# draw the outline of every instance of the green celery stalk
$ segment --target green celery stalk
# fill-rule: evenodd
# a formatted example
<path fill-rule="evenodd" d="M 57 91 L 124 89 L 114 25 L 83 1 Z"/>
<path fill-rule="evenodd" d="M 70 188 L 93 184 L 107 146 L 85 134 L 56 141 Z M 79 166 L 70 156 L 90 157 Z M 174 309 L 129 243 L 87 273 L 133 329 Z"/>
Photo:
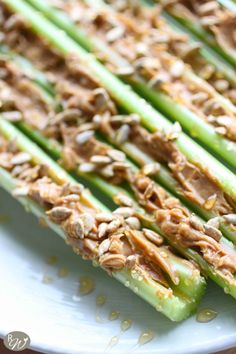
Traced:
<path fill-rule="evenodd" d="M 131 107 L 136 103 L 141 112 L 145 107 L 145 112 L 156 113 L 147 103 L 139 99 L 137 101 L 137 95 L 135 94 L 128 88 L 122 84 L 88 53 L 87 53 L 68 37 L 63 33 L 63 41 L 60 37 L 60 43 L 57 47 L 62 47 L 62 44 L 66 38 L 64 50 L 65 54 L 69 50 L 78 53 L 83 60 L 87 59 L 87 64 L 99 78 L 102 83 L 107 83 L 108 89 L 111 85 L 113 89 L 110 89 L 114 95 L 118 91 L 124 97 L 123 93 L 125 90 L 126 98 L 126 103 L 128 93 L 132 93 L 128 97 L 131 101 Z M 12 8 L 21 13 L 26 17 L 37 32 L 43 35 L 47 34 L 47 37 L 52 43 L 57 40 L 55 36 L 56 32 L 56 28 L 39 14 L 26 4 L 20 0 L 15 1 L 12 4 L 12 0 L 5 0 Z M 195 251 L 191 250 L 184 250 L 183 252 L 193 259 L 201 258 L 201 264 L 207 272 L 215 281 L 229 292 L 232 296 L 236 296 L 236 289 L 232 286 L 222 277 L 209 266 L 206 261 L 203 260 L 201 256 L 195 257 Z M 209 155 L 210 158 L 218 164 L 220 163 Z M 124 90 L 120 92 L 121 87 Z M 224 170 L 225 167 L 221 166 Z M 116 86 L 114 91 L 114 85 Z M 163 121 L 167 124 L 167 121 Z M 180 248 L 176 245 L 177 248 Z"/>
<path fill-rule="evenodd" d="M 213 127 L 199 118 L 198 116 L 188 110 L 183 106 L 177 104 L 161 93 L 150 89 L 145 82 L 132 82 L 133 86 L 147 98 L 150 100 L 155 107 L 161 108 L 163 113 L 170 115 L 172 119 L 176 119 L 196 138 L 217 154 L 231 166 L 236 169 L 236 144 L 228 139 L 224 138 L 215 132 Z M 95 61 L 93 57 L 88 57 L 88 61 L 85 59 L 90 68 L 102 83 L 119 103 L 127 110 L 139 113 L 143 119 L 143 123 L 149 130 L 154 131 L 161 128 L 167 129 L 169 125 L 166 119 L 157 112 L 154 113 L 153 109 L 144 102 L 136 99 L 134 93 L 124 86 L 122 91 L 119 81 L 112 80 L 110 74 L 102 68 L 100 64 Z M 100 41 L 88 39 L 81 30 L 68 19 L 65 14 L 62 14 L 51 7 L 45 2 L 38 0 L 27 0 L 39 9 L 49 18 L 59 26 L 63 28 L 71 37 L 84 46 L 86 50 L 96 49 L 96 52 L 101 50 Z M 204 162 L 209 161 L 209 155 L 205 152 L 200 152 L 200 148 L 191 140 L 186 140 L 187 136 L 181 135 L 178 140 L 178 144 L 181 150 L 187 157 L 191 161 L 198 164 L 204 168 Z M 63 42 L 65 46 L 60 43 L 54 43 L 58 41 L 48 34 L 47 38 L 53 42 L 60 50 L 63 46 L 66 52 L 73 51 L 74 42 L 67 39 L 66 42 L 63 34 Z M 214 172 L 212 173 L 218 178 L 220 178 L 219 183 L 223 182 L 217 168 L 212 160 L 210 165 Z M 190 149 L 185 149 L 188 144 L 192 145 Z M 81 47 L 79 56 L 84 57 L 81 52 Z M 83 45 L 85 40 L 88 45 Z M 110 49 L 109 53 L 115 54 Z M 232 188 L 230 194 L 234 193 Z M 194 155 L 191 153 L 195 150 Z"/>
<path fill-rule="evenodd" d="M 161 168 L 155 179 L 159 183 L 169 190 L 173 194 L 177 196 L 187 207 L 191 209 L 205 219 L 208 220 L 215 216 L 215 215 L 202 209 L 202 208 L 189 201 L 181 192 L 181 190 L 178 186 L 178 184 L 165 167 L 161 165 Z M 49 93 L 47 99 L 53 105 L 54 88 L 51 85 L 44 74 L 35 69 L 31 63 L 26 59 L 11 52 L 10 53 L 8 48 L 4 48 L 4 55 L 7 56 L 7 59 L 12 61 L 26 73 L 30 73 L 30 78 L 36 83 L 44 88 Z M 59 160 L 61 153 L 61 146 L 55 142 L 44 138 L 42 134 L 40 134 L 35 130 L 30 129 L 25 123 L 19 123 L 18 126 L 28 135 L 40 145 L 49 152 L 52 157 Z M 117 146 L 121 149 L 134 161 L 139 165 L 142 166 L 149 163 L 153 163 L 154 160 L 141 151 L 134 145 L 128 142 L 121 145 L 123 146 Z M 221 226 L 222 232 L 236 245 L 236 231 L 229 226 L 225 224 Z M 115 145 L 115 142 L 110 139 L 110 143 Z M 103 191 L 106 192 L 106 188 L 104 185 Z M 95 175 L 93 178 L 93 183 L 95 180 Z M 81 175 L 81 172 L 77 172 Z"/>
<path fill-rule="evenodd" d="M 128 270 L 124 270 L 117 272 L 113 272 L 113 276 L 124 284 L 128 284 L 130 289 L 137 292 L 138 287 L 138 294 L 158 310 L 174 321 L 179 321 L 185 319 L 196 307 L 204 291 L 205 283 L 204 279 L 196 273 L 193 278 L 192 270 L 177 257 L 172 256 L 172 264 L 176 269 L 177 273 L 180 273 L 182 281 L 185 280 L 185 290 L 189 280 L 195 291 L 195 295 L 189 286 L 190 295 L 195 299 L 186 296 L 186 292 L 182 297 L 180 285 L 176 287 L 176 293 L 178 288 L 178 295 L 175 295 L 175 290 L 173 296 L 168 296 L 168 292 L 166 288 L 150 279 L 139 281 L 133 278 Z M 34 162 L 48 165 L 50 169 L 50 174 L 53 179 L 62 183 L 76 183 L 76 181 L 71 177 L 53 161 L 36 145 L 27 138 L 9 123 L 0 118 L 0 132 L 6 139 L 10 140 L 16 138 L 18 147 L 22 151 L 26 151 L 30 153 Z M 0 185 L 11 194 L 16 186 L 16 180 L 5 170 L 0 167 Z M 20 197 L 19 200 L 24 207 L 38 217 L 46 218 L 45 212 L 33 201 L 27 197 Z M 107 208 L 93 197 L 87 190 L 83 195 L 84 200 L 90 203 L 94 208 L 108 212 Z M 65 239 L 64 233 L 60 227 L 54 224 L 47 219 L 48 225 L 60 236 Z M 157 294 L 167 294 L 163 296 Z M 106 186 L 109 190 L 109 185 Z"/>
<path fill-rule="evenodd" d="M 198 38 L 205 43 L 225 60 L 234 68 L 236 68 L 236 59 L 235 55 L 231 50 L 227 50 L 221 47 L 220 46 L 217 42 L 213 35 L 208 31 L 204 29 L 198 21 L 193 21 L 187 18 L 181 17 L 181 15 L 175 15 L 170 13 L 171 16 L 178 21 L 181 25 L 185 27 L 191 32 Z M 229 0 L 220 0 L 218 2 L 222 4 L 220 5 L 226 6 L 230 6 L 232 10 L 233 9 L 232 2 L 228 1 Z M 157 0 L 153 2 L 160 2 Z M 231 3 L 231 7 L 229 4 Z"/>

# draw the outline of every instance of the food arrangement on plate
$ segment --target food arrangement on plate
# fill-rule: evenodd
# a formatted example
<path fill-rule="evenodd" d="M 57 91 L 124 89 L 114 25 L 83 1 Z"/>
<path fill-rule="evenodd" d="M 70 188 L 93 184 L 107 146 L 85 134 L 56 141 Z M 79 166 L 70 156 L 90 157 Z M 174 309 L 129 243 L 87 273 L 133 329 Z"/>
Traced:
<path fill-rule="evenodd" d="M 112 1 L 44 0 L 5 0 L 0 3 L 1 18 L 0 23 L 0 184 L 30 211 L 42 220 L 69 244 L 76 254 L 102 268 L 136 293 L 172 321 L 183 321 L 197 310 L 209 278 L 216 282 L 228 296 L 236 297 L 236 158 L 236 86 L 235 59 L 236 37 L 234 28 L 236 6 L 231 1 L 134 1 L 116 0 Z M 97 198 L 96 189 L 104 195 L 104 201 Z"/>

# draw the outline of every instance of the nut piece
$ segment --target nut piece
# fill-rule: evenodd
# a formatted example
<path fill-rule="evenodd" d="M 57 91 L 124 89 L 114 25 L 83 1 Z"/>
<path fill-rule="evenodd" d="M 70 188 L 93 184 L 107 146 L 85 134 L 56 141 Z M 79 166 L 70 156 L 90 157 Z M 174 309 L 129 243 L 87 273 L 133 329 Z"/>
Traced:
<path fill-rule="evenodd" d="M 126 225 L 127 223 L 129 227 L 134 230 L 139 230 L 141 228 L 141 224 L 138 218 L 136 217 L 130 217 L 126 219 Z"/>
<path fill-rule="evenodd" d="M 191 215 L 189 218 L 190 225 L 197 230 L 202 231 L 204 231 L 204 228 L 202 223 L 195 215 Z"/>
<path fill-rule="evenodd" d="M 134 206 L 133 205 L 133 200 L 129 197 L 126 195 L 122 193 L 119 193 L 115 198 L 115 202 L 120 205 L 130 207 Z"/>
<path fill-rule="evenodd" d="M 113 219 L 113 215 L 109 213 L 97 213 L 95 216 L 96 220 L 99 222 L 111 222 Z"/>
<path fill-rule="evenodd" d="M 95 155 L 91 157 L 90 162 L 97 165 L 107 164 L 111 163 L 111 161 L 110 157 L 102 155 Z"/>
<path fill-rule="evenodd" d="M 95 220 L 94 216 L 88 213 L 83 213 L 85 214 L 80 215 L 80 218 L 83 224 L 84 230 L 84 232 L 85 236 L 89 234 L 90 231 L 96 226 L 95 221 Z"/>
<path fill-rule="evenodd" d="M 158 163 L 149 163 L 144 166 L 142 170 L 143 172 L 146 176 L 150 176 L 154 175 L 160 171 L 160 164 Z"/>
<path fill-rule="evenodd" d="M 100 224 L 98 228 L 98 237 L 101 238 L 102 238 L 106 235 L 107 229 L 108 224 L 104 222 Z"/>
<path fill-rule="evenodd" d="M 113 233 L 120 227 L 122 222 L 120 218 L 116 218 L 118 219 L 115 219 L 112 221 L 110 223 L 107 227 L 107 232 L 109 233 Z"/>
<path fill-rule="evenodd" d="M 52 221 L 56 223 L 60 223 L 68 218 L 72 213 L 72 212 L 69 208 L 61 206 L 57 206 L 59 207 L 54 207 L 54 208 L 47 212 L 47 214 Z"/>
<path fill-rule="evenodd" d="M 29 153 L 25 152 L 19 152 L 19 153 L 13 156 L 11 160 L 11 164 L 14 165 L 18 165 L 23 164 L 30 161 L 31 159 L 31 155 Z"/>
<path fill-rule="evenodd" d="M 110 149 L 112 150 L 108 150 L 107 154 L 112 160 L 120 162 L 124 162 L 126 157 L 126 155 L 121 151 L 114 149 Z"/>
<path fill-rule="evenodd" d="M 162 236 L 155 232 L 151 230 L 144 228 L 143 231 L 144 236 L 150 241 L 156 245 L 159 246 L 163 244 L 163 240 Z"/>
<path fill-rule="evenodd" d="M 224 215 L 223 218 L 224 220 L 233 225 L 236 225 L 236 214 L 227 214 L 229 215 Z"/>
<path fill-rule="evenodd" d="M 84 226 L 82 221 L 77 217 L 75 220 L 70 220 L 71 218 L 68 220 L 66 220 L 64 225 L 63 226 L 64 229 L 69 238 L 82 239 L 84 238 Z"/>
<path fill-rule="evenodd" d="M 82 132 L 77 135 L 75 141 L 76 139 L 77 144 L 81 145 L 84 144 L 94 136 L 94 131 L 90 130 L 89 130 Z"/>
<path fill-rule="evenodd" d="M 135 210 L 133 208 L 129 207 L 120 207 L 116 209 L 113 213 L 113 214 L 117 214 L 123 216 L 124 218 L 128 218 L 134 215 Z"/>
<path fill-rule="evenodd" d="M 127 141 L 129 137 L 130 131 L 130 126 L 127 124 L 125 124 L 121 126 L 117 132 L 116 137 L 116 143 L 119 145 L 121 145 Z"/>
<path fill-rule="evenodd" d="M 117 270 L 124 268 L 124 267 L 126 263 L 126 258 L 124 255 L 114 254 L 106 254 L 102 256 L 101 256 L 99 260 L 100 265 L 103 267 L 107 268 L 111 268 Z"/>
<path fill-rule="evenodd" d="M 217 229 L 219 229 L 220 225 L 220 219 L 219 217 L 215 217 L 213 218 L 209 220 L 208 219 L 207 225 L 209 225 Z"/>
<path fill-rule="evenodd" d="M 111 243 L 112 242 L 108 239 L 104 239 L 106 240 L 102 241 L 98 248 L 98 255 L 101 256 L 108 251 Z"/>
<path fill-rule="evenodd" d="M 207 235 L 211 237 L 217 241 L 218 242 L 219 242 L 222 236 L 222 234 L 219 230 L 212 226 L 207 224 L 204 224 L 204 228 L 206 235 Z"/>

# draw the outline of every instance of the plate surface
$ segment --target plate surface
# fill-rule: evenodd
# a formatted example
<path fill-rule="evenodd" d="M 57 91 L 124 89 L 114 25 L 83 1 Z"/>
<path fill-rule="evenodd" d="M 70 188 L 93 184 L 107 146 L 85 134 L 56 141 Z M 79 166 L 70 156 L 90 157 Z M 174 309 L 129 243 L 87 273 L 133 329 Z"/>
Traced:
<path fill-rule="evenodd" d="M 46 353 L 76 354 L 93 353 L 117 353 L 121 354 L 130 353 L 136 354 L 141 353 L 185 354 L 210 353 L 236 345 L 236 302 L 213 284 L 209 284 L 206 294 L 200 308 L 211 308 L 217 311 L 218 315 L 213 321 L 203 324 L 197 322 L 194 316 L 183 323 L 177 324 L 171 322 L 156 312 L 148 305 L 115 280 L 111 278 L 100 269 L 92 267 L 89 262 L 81 261 L 59 237 L 48 229 L 41 227 L 33 216 L 26 213 L 21 206 L 2 190 L 0 190 L 0 313 L 0 337 L 12 331 L 24 331 L 30 336 L 32 347 Z M 81 276 L 89 276 L 95 281 L 95 288 L 93 292 L 85 296 L 79 294 L 79 280 Z M 141 333 L 153 331 L 155 336 L 150 342 L 143 345 L 138 344 Z M 132 320 L 132 325 L 129 330 L 122 332 L 120 328 L 123 320 Z M 96 307 L 96 298 L 99 294 L 107 297 L 104 306 Z M 112 311 L 120 312 L 119 318 L 113 321 L 109 320 L 109 316 Z M 57 256 L 58 260 L 54 265 L 46 264 L 49 256 Z"/>

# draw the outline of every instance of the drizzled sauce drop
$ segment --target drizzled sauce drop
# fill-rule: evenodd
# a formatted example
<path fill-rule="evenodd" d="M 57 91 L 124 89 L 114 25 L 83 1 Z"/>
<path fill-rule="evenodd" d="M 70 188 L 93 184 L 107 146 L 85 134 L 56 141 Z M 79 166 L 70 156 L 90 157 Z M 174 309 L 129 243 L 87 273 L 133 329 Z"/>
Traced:
<path fill-rule="evenodd" d="M 69 273 L 69 270 L 67 268 L 63 267 L 59 269 L 58 272 L 58 277 L 63 278 L 67 277 Z"/>
<path fill-rule="evenodd" d="M 85 295 L 89 294 L 93 291 L 95 286 L 94 285 L 94 280 L 92 278 L 85 276 L 81 276 L 80 278 L 80 282 L 79 291 L 81 295 Z"/>
<path fill-rule="evenodd" d="M 119 337 L 117 336 L 113 336 L 110 341 L 108 345 L 108 349 L 109 348 L 113 347 L 118 344 L 119 340 Z"/>
<path fill-rule="evenodd" d="M 96 307 L 97 305 L 96 314 L 96 322 L 100 323 L 104 323 L 107 322 L 103 320 L 100 315 L 99 311 L 99 307 L 101 307 L 105 304 L 107 299 L 105 295 L 98 295 L 96 299 Z"/>
<path fill-rule="evenodd" d="M 50 284 L 53 283 L 53 278 L 49 276 L 45 275 L 44 276 L 42 280 L 42 283 L 46 284 Z"/>
<path fill-rule="evenodd" d="M 128 330 L 132 325 L 132 320 L 128 319 L 126 319 L 122 321 L 121 326 L 121 330 L 124 332 Z"/>
<path fill-rule="evenodd" d="M 201 323 L 207 323 L 213 320 L 214 319 L 215 319 L 218 314 L 215 310 L 211 309 L 205 309 L 201 310 L 197 313 L 196 320 Z"/>
<path fill-rule="evenodd" d="M 107 299 L 105 295 L 98 295 L 96 299 L 96 305 L 99 306 L 103 306 L 106 302 Z"/>
<path fill-rule="evenodd" d="M 118 319 L 120 315 L 120 312 L 118 311 L 111 311 L 109 315 L 109 320 L 112 321 Z"/>
<path fill-rule="evenodd" d="M 143 345 L 151 341 L 154 337 L 154 333 L 151 331 L 146 331 L 142 332 L 139 338 L 138 343 L 141 345 Z"/>
<path fill-rule="evenodd" d="M 47 259 L 47 264 L 49 265 L 53 265 L 57 263 L 58 259 L 58 257 L 53 255 L 51 257 L 50 255 Z"/>

